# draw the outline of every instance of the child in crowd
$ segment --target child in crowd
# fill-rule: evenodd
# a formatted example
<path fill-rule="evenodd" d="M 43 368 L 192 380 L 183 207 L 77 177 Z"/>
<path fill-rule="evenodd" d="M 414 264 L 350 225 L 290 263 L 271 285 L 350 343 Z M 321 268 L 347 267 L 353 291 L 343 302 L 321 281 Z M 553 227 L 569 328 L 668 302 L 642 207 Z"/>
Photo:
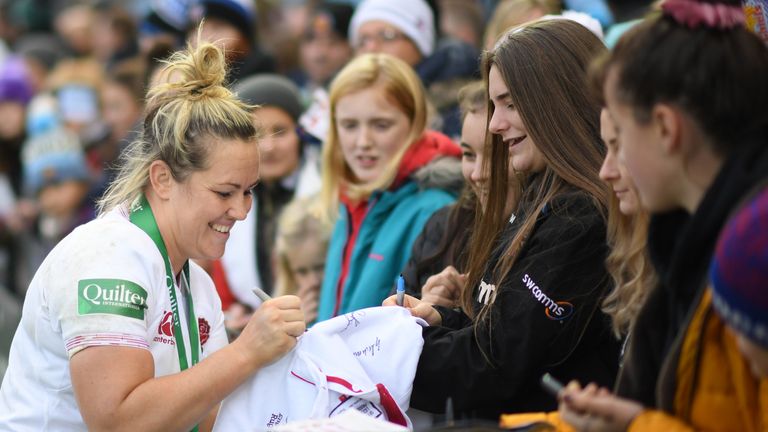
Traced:
<path fill-rule="evenodd" d="M 592 57 L 605 49 L 599 39 L 586 28 L 567 19 L 536 22 L 507 32 L 483 59 L 483 73 L 487 80 L 491 138 L 485 149 L 485 161 L 490 173 L 487 203 L 481 217 L 476 218 L 469 263 L 469 276 L 459 312 L 406 297 L 405 306 L 431 324 L 424 331 L 424 345 L 415 378 L 411 406 L 432 412 L 442 412 L 451 397 L 454 409 L 462 414 L 498 420 L 500 413 L 554 409 L 556 401 L 539 387 L 539 378 L 547 371 L 558 377 L 589 376 L 610 386 L 617 372 L 619 344 L 609 330 L 609 321 L 598 309 L 611 284 L 604 265 L 607 251 L 604 213 L 609 193 L 597 174 L 605 151 L 599 135 L 599 105 L 582 85 L 570 84 L 585 79 L 587 66 Z M 522 192 L 512 218 L 506 213 L 509 170 L 510 157 L 512 169 L 522 177 Z M 395 304 L 392 296 L 384 304 Z"/>
<path fill-rule="evenodd" d="M 24 175 L 24 187 L 26 195 L 35 202 L 37 212 L 31 223 L 30 229 L 22 232 L 17 246 L 19 254 L 16 269 L 15 282 L 18 287 L 26 287 L 45 257 L 58 242 L 78 226 L 95 218 L 95 210 L 93 190 L 94 181 L 89 170 L 79 137 L 61 126 L 48 132 L 32 137 L 25 142 L 22 149 L 22 156 Z"/>
<path fill-rule="evenodd" d="M 295 199 L 284 208 L 278 222 L 276 243 L 277 265 L 276 295 L 296 295 L 302 300 L 302 307 L 307 323 L 313 323 L 317 316 L 318 303 L 331 227 L 325 223 L 319 213 L 319 196 Z"/>
<path fill-rule="evenodd" d="M 660 282 L 650 293 L 635 322 L 614 396 L 592 384 L 583 389 L 573 382 L 562 396 L 561 412 L 564 419 L 579 430 L 690 430 L 757 430 L 767 423 L 766 383 L 753 377 L 740 357 L 733 337 L 712 311 L 707 273 L 718 235 L 727 218 L 750 191 L 763 184 L 768 172 L 768 152 L 765 145 L 768 123 L 766 106 L 754 103 L 768 98 L 768 50 L 759 38 L 745 29 L 740 2 L 724 0 L 712 2 L 669 0 L 662 4 L 662 13 L 631 29 L 595 68 L 602 79 L 606 104 L 618 131 L 619 157 L 636 187 L 643 208 L 654 215 L 650 225 L 648 245 Z"/>
<path fill-rule="evenodd" d="M 322 184 L 322 202 L 329 218 L 336 221 L 329 248 L 317 319 L 322 320 L 357 309 L 379 305 L 391 290 L 409 255 L 413 242 L 430 216 L 437 210 L 454 200 L 453 191 L 460 188 L 459 148 L 445 135 L 426 130 L 427 110 L 424 90 L 414 71 L 403 61 L 387 54 L 367 54 L 356 58 L 337 75 L 330 88 L 331 130 L 323 149 Z"/>

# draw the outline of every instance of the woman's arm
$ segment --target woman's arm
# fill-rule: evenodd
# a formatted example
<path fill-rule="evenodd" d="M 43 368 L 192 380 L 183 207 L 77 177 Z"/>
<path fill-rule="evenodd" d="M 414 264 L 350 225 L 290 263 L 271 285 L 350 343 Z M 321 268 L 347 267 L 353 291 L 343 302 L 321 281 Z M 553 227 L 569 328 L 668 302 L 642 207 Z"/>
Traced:
<path fill-rule="evenodd" d="M 154 361 L 149 351 L 135 348 L 105 346 L 89 347 L 75 354 L 70 361 L 70 368 L 75 395 L 84 420 L 90 430 L 188 431 L 203 419 L 216 405 L 253 373 L 279 358 L 295 346 L 297 337 L 304 332 L 305 326 L 298 296 L 285 296 L 264 303 L 255 313 L 241 335 L 231 344 L 223 348 L 191 368 L 176 374 L 154 378 Z"/>

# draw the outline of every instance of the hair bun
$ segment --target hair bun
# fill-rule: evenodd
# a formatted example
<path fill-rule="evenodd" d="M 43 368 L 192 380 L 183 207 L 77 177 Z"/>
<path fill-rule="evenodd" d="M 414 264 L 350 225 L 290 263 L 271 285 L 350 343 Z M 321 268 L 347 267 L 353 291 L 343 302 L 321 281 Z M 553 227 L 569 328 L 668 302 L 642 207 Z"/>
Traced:
<path fill-rule="evenodd" d="M 200 42 L 196 48 L 173 53 L 165 62 L 166 66 L 163 71 L 164 83 L 151 90 L 149 94 L 151 102 L 158 99 L 164 100 L 181 96 L 193 100 L 198 100 L 205 97 L 227 97 L 231 95 L 230 91 L 224 87 L 226 76 L 226 63 L 224 53 L 212 43 Z"/>

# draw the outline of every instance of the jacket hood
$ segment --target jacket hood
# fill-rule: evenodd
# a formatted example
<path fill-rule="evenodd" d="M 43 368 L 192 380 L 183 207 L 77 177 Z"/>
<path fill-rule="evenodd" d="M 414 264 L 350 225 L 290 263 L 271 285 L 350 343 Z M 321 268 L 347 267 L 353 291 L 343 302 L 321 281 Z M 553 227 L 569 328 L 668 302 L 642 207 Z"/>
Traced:
<path fill-rule="evenodd" d="M 404 155 L 391 189 L 399 188 L 406 179 L 414 178 L 422 189 L 431 188 L 439 188 L 459 191 L 463 184 L 460 162 L 461 150 L 450 138 L 443 134 L 435 131 L 427 130 L 418 141 L 413 144 Z"/>

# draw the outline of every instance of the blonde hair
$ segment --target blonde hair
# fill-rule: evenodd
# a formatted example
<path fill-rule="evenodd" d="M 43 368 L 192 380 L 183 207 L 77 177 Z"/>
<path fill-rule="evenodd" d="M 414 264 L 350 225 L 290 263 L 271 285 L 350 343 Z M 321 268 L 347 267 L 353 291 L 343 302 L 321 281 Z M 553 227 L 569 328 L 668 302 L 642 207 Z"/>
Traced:
<path fill-rule="evenodd" d="M 251 112 L 253 108 L 237 99 L 224 85 L 226 73 L 225 61 L 222 51 L 211 43 L 198 42 L 197 47 L 188 46 L 187 50 L 174 53 L 166 62 L 163 72 L 166 81 L 149 90 L 142 135 L 125 150 L 119 173 L 98 203 L 99 212 L 103 213 L 123 203 L 132 204 L 140 195 L 148 183 L 149 166 L 156 160 L 161 160 L 167 164 L 176 182 L 182 182 L 193 172 L 207 169 L 211 138 L 248 141 L 256 145 L 257 133 L 252 121 Z"/>
<path fill-rule="evenodd" d="M 427 124 L 427 105 L 425 93 L 421 81 L 410 66 L 396 57 L 385 54 L 365 54 L 356 58 L 340 71 L 331 84 L 329 97 L 331 114 L 329 136 L 323 148 L 322 161 L 322 178 L 321 201 L 327 212 L 326 217 L 330 220 L 334 219 L 338 213 L 339 195 L 341 189 L 351 200 L 365 200 L 376 190 L 385 189 L 390 186 L 395 177 L 403 155 L 413 142 L 417 141 L 423 134 Z M 393 103 L 404 113 L 411 123 L 411 129 L 406 144 L 396 154 L 390 162 L 379 179 L 371 184 L 361 185 L 355 183 L 353 174 L 346 163 L 340 146 L 336 122 L 336 106 L 341 98 L 360 91 L 375 87 L 381 89 L 389 100 Z"/>
<path fill-rule="evenodd" d="M 656 275 L 648 257 L 646 245 L 648 231 L 649 217 L 647 213 L 639 209 L 637 214 L 630 216 L 620 213 L 618 200 L 614 195 L 609 204 L 607 227 L 607 240 L 611 250 L 606 260 L 606 267 L 614 283 L 614 289 L 606 296 L 601 305 L 603 312 L 611 317 L 614 334 L 618 338 L 625 336 L 630 332 L 635 319 L 649 292 L 655 284 Z"/>
<path fill-rule="evenodd" d="M 329 241 L 331 232 L 331 225 L 321 216 L 319 195 L 314 195 L 310 197 L 294 199 L 284 207 L 279 217 L 276 237 L 275 248 L 277 259 L 276 295 L 291 295 L 296 294 L 298 287 L 287 255 L 287 251 L 300 247 L 307 241 L 312 239 L 316 242 L 321 243 L 324 254 Z"/>
<path fill-rule="evenodd" d="M 488 23 L 483 39 L 483 43 L 486 49 L 492 49 L 496 41 L 512 27 L 515 27 L 544 15 L 561 13 L 562 7 L 560 0 L 502 0 L 495 8 Z"/>

